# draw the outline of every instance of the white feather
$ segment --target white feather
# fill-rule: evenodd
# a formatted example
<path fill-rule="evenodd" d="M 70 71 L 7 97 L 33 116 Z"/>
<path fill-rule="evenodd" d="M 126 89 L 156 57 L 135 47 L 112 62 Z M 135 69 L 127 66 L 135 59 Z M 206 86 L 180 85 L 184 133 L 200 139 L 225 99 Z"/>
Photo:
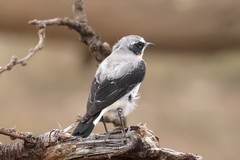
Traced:
<path fill-rule="evenodd" d="M 139 89 L 140 85 L 141 84 L 139 84 L 128 93 L 111 105 L 102 110 L 100 114 L 94 121 L 94 125 L 96 125 L 100 120 L 103 115 L 108 116 L 109 119 L 114 119 L 118 118 L 118 114 L 117 110 L 118 108 L 122 108 L 123 114 L 124 118 L 125 117 L 134 110 L 136 106 L 136 102 L 139 97 L 137 93 Z M 129 97 L 130 93 L 132 97 L 132 101 L 130 103 L 129 98 Z"/>

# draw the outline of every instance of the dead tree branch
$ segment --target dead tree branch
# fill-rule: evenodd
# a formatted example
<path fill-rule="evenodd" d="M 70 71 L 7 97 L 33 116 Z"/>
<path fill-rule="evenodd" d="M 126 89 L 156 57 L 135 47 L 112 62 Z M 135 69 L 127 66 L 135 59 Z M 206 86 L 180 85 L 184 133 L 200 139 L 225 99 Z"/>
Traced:
<path fill-rule="evenodd" d="M 83 0 L 74 0 L 73 7 L 73 9 L 74 19 L 64 18 L 56 18 L 44 20 L 33 20 L 29 21 L 29 24 L 34 25 L 41 27 L 43 27 L 55 25 L 68 26 L 69 28 L 74 30 L 78 32 L 80 36 L 81 41 L 86 44 L 89 48 L 90 52 L 95 58 L 98 61 L 96 62 L 100 62 L 104 59 L 111 53 L 111 49 L 110 45 L 106 42 L 102 42 L 98 33 L 96 33 L 92 27 L 88 25 L 87 17 L 85 11 L 84 7 Z"/>
<path fill-rule="evenodd" d="M 15 56 L 12 56 L 9 63 L 8 64 L 4 66 L 0 66 L 0 76 L 3 72 L 11 70 L 15 65 L 21 64 L 23 66 L 27 65 L 27 63 L 37 52 L 43 48 L 44 44 L 45 32 L 45 28 L 40 27 L 38 33 L 39 39 L 38 43 L 34 48 L 30 49 L 29 53 L 27 53 L 27 55 L 25 57 L 21 58 L 20 59 Z"/>
<path fill-rule="evenodd" d="M 168 159 L 175 160 L 200 160 L 203 158 L 200 156 L 187 153 L 179 152 L 170 149 L 164 148 L 159 148 L 159 140 L 157 136 L 150 130 L 144 125 L 141 124 L 137 126 L 133 126 L 126 128 L 127 138 L 127 144 L 123 143 L 122 134 L 121 130 L 117 129 L 113 130 L 110 135 L 109 139 L 106 139 L 106 135 L 104 133 L 100 134 L 92 134 L 87 138 L 80 138 L 71 136 L 71 134 L 67 132 L 73 127 L 71 126 L 64 130 L 53 130 L 49 132 L 39 135 L 35 137 L 36 142 L 35 145 L 29 146 L 24 145 L 26 141 L 22 141 L 9 145 L 0 145 L 0 160 L 8 159 L 6 160 L 17 159 L 21 160 L 24 159 L 34 159 L 38 160 L 43 159 L 47 160 L 58 159 L 64 159 L 69 160 L 74 159 L 89 160 L 96 159 L 100 160 L 107 159 L 111 159 L 115 160 L 122 159 L 127 159 L 131 160 L 136 159 L 147 159 L 151 160 L 155 159 L 164 160 Z"/>
<path fill-rule="evenodd" d="M 15 56 L 13 56 L 8 64 L 4 66 L 0 66 L 0 76 L 3 72 L 11 70 L 15 65 L 20 64 L 23 66 L 27 65 L 27 61 L 29 61 L 35 53 L 43 48 L 43 46 L 45 35 L 45 30 L 47 26 L 57 25 L 66 26 L 78 32 L 80 36 L 81 41 L 86 44 L 89 48 L 90 52 L 95 58 L 99 63 L 108 56 L 111 52 L 111 46 L 106 42 L 102 42 L 98 33 L 95 32 L 92 27 L 88 25 L 87 17 L 85 11 L 84 7 L 83 0 L 74 0 L 73 7 L 73 9 L 74 19 L 64 18 L 56 18 L 44 20 L 33 20 L 29 21 L 29 24 L 34 25 L 36 25 L 39 30 L 38 33 L 39 37 L 39 41 L 37 45 L 32 49 L 30 49 L 30 52 L 24 57 L 20 59 L 19 59 Z"/>
<path fill-rule="evenodd" d="M 10 137 L 12 140 L 19 139 L 23 140 L 27 146 L 31 146 L 35 144 L 36 142 L 35 136 L 34 138 L 31 132 L 20 132 L 15 130 L 15 128 L 0 128 L 0 134 L 2 134 Z"/>

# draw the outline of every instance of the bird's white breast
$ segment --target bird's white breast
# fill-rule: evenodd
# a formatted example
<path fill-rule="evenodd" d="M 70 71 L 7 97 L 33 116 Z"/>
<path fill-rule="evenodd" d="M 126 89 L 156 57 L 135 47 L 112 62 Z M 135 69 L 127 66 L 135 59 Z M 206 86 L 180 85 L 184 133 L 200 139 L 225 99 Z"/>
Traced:
<path fill-rule="evenodd" d="M 97 119 L 95 119 L 93 123 L 96 125 L 99 121 L 102 116 L 104 117 L 102 118 L 106 117 L 111 121 L 115 121 L 113 120 L 119 118 L 117 110 L 118 108 L 122 108 L 124 118 L 126 116 L 134 110 L 136 105 L 136 102 L 138 98 L 138 93 L 137 95 L 140 85 L 141 84 L 139 84 L 128 93 L 111 105 L 102 110 L 100 114 Z M 132 98 L 130 102 L 129 100 L 129 97 L 131 94 Z"/>

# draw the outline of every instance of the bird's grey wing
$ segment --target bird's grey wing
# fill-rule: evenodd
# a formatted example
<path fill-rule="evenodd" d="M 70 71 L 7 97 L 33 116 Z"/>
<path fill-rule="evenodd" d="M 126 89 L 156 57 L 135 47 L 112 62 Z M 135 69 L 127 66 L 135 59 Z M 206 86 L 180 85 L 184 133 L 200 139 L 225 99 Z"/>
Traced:
<path fill-rule="evenodd" d="M 127 74 L 117 79 L 106 79 L 102 82 L 100 84 L 96 81 L 96 77 L 94 80 L 92 84 L 91 91 L 89 95 L 87 107 L 87 111 L 84 117 L 83 116 L 83 121 L 87 121 L 92 118 L 99 114 L 103 109 L 112 104 L 129 92 L 136 86 L 140 83 L 141 83 L 144 78 L 146 69 L 145 62 L 141 61 L 138 66 L 138 67 L 133 70 Z"/>

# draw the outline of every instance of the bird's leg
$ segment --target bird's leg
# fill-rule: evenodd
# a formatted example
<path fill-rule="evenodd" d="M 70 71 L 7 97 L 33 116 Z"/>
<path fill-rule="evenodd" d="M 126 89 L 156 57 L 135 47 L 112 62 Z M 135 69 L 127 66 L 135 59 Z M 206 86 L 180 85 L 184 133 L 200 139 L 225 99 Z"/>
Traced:
<path fill-rule="evenodd" d="M 106 141 L 109 137 L 110 135 L 110 132 L 108 131 L 106 123 L 103 117 L 102 116 L 102 121 L 104 126 L 105 132 L 106 130 L 106 135 L 105 139 Z"/>
<path fill-rule="evenodd" d="M 105 122 L 104 118 L 102 118 L 102 123 L 103 121 L 104 128 L 107 134 L 109 133 Z"/>
<path fill-rule="evenodd" d="M 119 116 L 122 128 L 123 136 L 123 141 L 126 145 L 126 135 L 124 127 L 123 116 L 123 112 L 122 108 L 118 108 L 117 110 L 118 112 L 118 116 Z"/>

